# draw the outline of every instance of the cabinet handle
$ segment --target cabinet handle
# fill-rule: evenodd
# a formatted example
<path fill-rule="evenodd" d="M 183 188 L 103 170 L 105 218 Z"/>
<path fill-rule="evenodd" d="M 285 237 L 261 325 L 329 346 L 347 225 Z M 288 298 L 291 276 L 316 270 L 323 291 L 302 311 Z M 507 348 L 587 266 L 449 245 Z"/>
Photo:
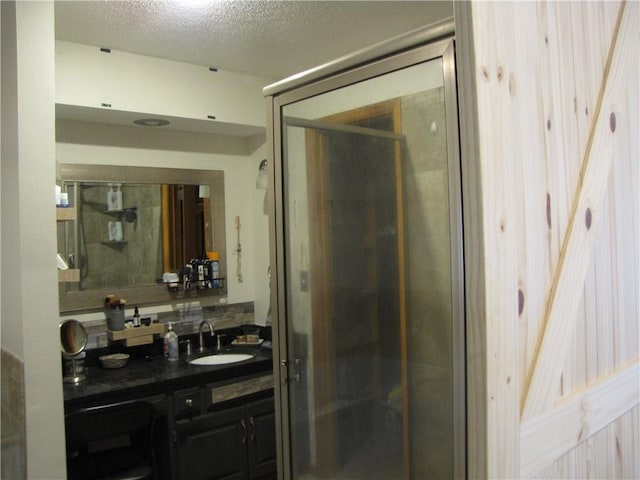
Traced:
<path fill-rule="evenodd" d="M 193 400 L 190 398 L 189 398 L 185 400 L 185 406 L 189 408 L 191 408 L 193 404 Z"/>
<path fill-rule="evenodd" d="M 246 425 L 244 419 L 242 419 L 240 423 L 241 429 L 241 438 L 242 444 L 245 444 L 247 440 L 247 430 Z"/>
<path fill-rule="evenodd" d="M 250 441 L 254 442 L 255 440 L 255 424 L 254 419 L 252 416 L 249 418 L 250 430 L 249 437 Z"/>

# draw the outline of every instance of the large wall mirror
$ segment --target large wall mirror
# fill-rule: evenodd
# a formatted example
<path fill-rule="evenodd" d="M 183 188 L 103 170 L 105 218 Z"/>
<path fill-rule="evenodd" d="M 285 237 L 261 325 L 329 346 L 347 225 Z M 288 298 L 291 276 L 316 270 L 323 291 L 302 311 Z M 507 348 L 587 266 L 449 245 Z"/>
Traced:
<path fill-rule="evenodd" d="M 71 268 L 79 270 L 79 281 L 60 283 L 60 313 L 84 310 L 101 310 L 105 295 L 112 294 L 125 298 L 130 305 L 138 305 L 169 302 L 189 296 L 226 295 L 226 282 L 220 282 L 221 288 L 211 289 L 170 290 L 163 281 L 164 273 L 178 273 L 191 259 L 206 258 L 208 252 L 218 252 L 221 278 L 226 270 L 226 262 L 224 202 L 224 171 L 94 165 L 60 164 L 59 171 L 63 188 L 77 212 L 76 221 L 64 222 L 58 230 L 58 248 L 61 255 Z"/>

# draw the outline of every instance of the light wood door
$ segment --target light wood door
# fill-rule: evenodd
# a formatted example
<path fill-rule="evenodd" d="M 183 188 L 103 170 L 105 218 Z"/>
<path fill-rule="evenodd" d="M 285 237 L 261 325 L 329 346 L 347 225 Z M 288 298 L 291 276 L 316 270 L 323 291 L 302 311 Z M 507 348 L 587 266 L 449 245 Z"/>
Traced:
<path fill-rule="evenodd" d="M 468 243 L 469 312 L 469 376 L 469 476 L 481 478 L 637 478 L 640 474 L 638 456 L 640 388 L 638 287 L 640 280 L 638 263 L 640 242 L 638 204 L 639 127 L 638 110 L 640 6 L 635 2 L 540 2 L 524 4 L 473 2 L 456 6 L 461 92 L 463 163 L 467 179 L 465 197 Z"/>

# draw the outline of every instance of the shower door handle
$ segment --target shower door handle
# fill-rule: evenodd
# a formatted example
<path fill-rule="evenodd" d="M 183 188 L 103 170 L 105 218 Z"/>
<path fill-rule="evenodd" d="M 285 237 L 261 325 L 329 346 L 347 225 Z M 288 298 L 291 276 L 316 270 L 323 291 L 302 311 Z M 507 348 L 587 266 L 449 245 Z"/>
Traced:
<path fill-rule="evenodd" d="M 288 370 L 287 375 L 285 381 L 287 383 L 294 383 L 292 382 L 301 383 L 302 381 L 301 365 L 302 363 L 300 358 L 295 358 L 293 365 L 293 375 L 288 377 Z M 286 360 L 282 360 L 281 365 L 285 368 L 289 366 L 289 362 Z"/>
<path fill-rule="evenodd" d="M 295 383 L 300 383 L 302 382 L 301 359 L 297 358 L 294 361 L 294 374 L 291 380 L 297 382 Z"/>

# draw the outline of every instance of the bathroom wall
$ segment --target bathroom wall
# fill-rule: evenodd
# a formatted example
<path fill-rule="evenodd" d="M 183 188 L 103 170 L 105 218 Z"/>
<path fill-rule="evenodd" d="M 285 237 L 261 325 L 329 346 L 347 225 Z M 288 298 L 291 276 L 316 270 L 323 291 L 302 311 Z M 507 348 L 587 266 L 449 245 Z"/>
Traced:
<path fill-rule="evenodd" d="M 225 209 L 227 257 L 226 261 L 228 293 L 226 303 L 258 302 L 255 321 L 260 324 L 265 324 L 269 300 L 269 291 L 267 273 L 269 245 L 268 241 L 267 218 L 264 212 L 265 191 L 255 189 L 255 183 L 259 162 L 265 156 L 264 137 L 242 137 L 101 124 L 60 119 L 57 123 L 56 155 L 58 163 L 63 163 L 168 167 L 222 170 L 225 176 Z M 104 317 L 101 313 L 73 316 L 85 320 L 94 320 Z M 143 307 L 144 312 L 167 311 L 171 306 Z M 236 216 L 240 219 L 240 262 L 237 253 L 238 233 L 236 226 Z M 219 300 L 210 298 L 199 302 L 203 305 L 215 304 Z"/>
<path fill-rule="evenodd" d="M 18 284 L 7 282 L 10 278 L 10 270 L 19 266 L 18 250 L 19 237 L 15 231 L 9 237 L 9 225 L 15 226 L 18 222 L 19 212 L 15 201 L 18 196 L 18 148 L 19 140 L 16 120 L 18 115 L 16 21 L 15 4 L 4 1 L 0 6 L 1 34 L 1 87 L 0 102 L 2 117 L 0 124 L 2 128 L 1 145 L 0 205 L 1 209 L 0 222 L 0 246 L 1 250 L 0 261 L 1 274 L 0 281 L 0 321 L 2 346 L 0 359 L 1 371 L 0 381 L 1 403 L 0 421 L 1 441 L 0 477 L 5 478 L 24 478 L 26 473 L 25 394 L 23 334 L 19 319 L 21 305 L 17 302 L 6 302 L 6 295 L 19 293 L 20 289 Z"/>
<path fill-rule="evenodd" d="M 253 267 L 243 267 L 253 270 L 254 292 L 254 319 L 256 324 L 265 325 L 272 320 L 268 318 L 270 308 L 271 282 L 269 278 L 270 258 L 269 220 L 268 213 L 269 203 L 267 190 L 255 190 L 255 179 L 261 161 L 266 158 L 266 145 L 261 137 L 258 141 L 259 146 L 255 149 L 250 148 L 248 177 L 251 183 L 247 188 L 251 189 L 252 218 L 251 222 L 244 221 L 241 228 L 241 241 L 243 256 L 247 245 L 253 244 Z M 248 235 L 251 235 L 249 244 L 244 242 Z"/>
<path fill-rule="evenodd" d="M 56 94 L 57 112 L 62 120 L 57 121 L 57 161 L 69 163 L 148 166 L 223 170 L 225 174 L 225 201 L 227 258 L 224 264 L 227 276 L 228 296 L 225 302 L 242 304 L 252 300 L 255 304 L 255 321 L 260 324 L 266 323 L 269 300 L 267 271 L 269 260 L 268 227 L 265 205 L 265 192 L 255 190 L 255 182 L 259 163 L 265 156 L 265 106 L 261 88 L 273 80 L 224 70 L 212 71 L 207 67 L 118 51 L 102 52 L 98 47 L 56 40 Z M 133 126 L 131 121 L 146 115 L 166 117 L 171 121 L 171 127 L 154 129 Z M 144 311 L 166 311 L 170 306 L 145 307 Z M 209 299 L 186 306 L 210 305 L 217 301 Z M 87 320 L 96 319 L 96 314 L 81 317 Z M 236 228 L 236 217 L 240 223 L 240 232 Z M 215 116 L 215 122 L 208 119 L 209 115 Z"/>
<path fill-rule="evenodd" d="M 2 21 L 1 85 L 2 89 L 1 212 L 1 286 L 0 293 L 2 340 L 2 431 L 13 423 L 16 442 L 11 445 L 2 444 L 2 478 L 65 478 L 64 442 L 51 440 L 64 438 L 60 353 L 57 317 L 57 294 L 55 230 L 55 207 L 53 199 L 53 183 L 55 178 L 54 121 L 54 11 L 53 2 L 18 2 L 4 1 L 0 3 Z"/>
<path fill-rule="evenodd" d="M 55 44 L 56 52 L 56 103 L 65 107 L 58 110 L 75 110 L 73 118 L 89 113 L 93 115 L 112 115 L 116 112 L 142 113 L 183 122 L 188 119 L 205 123 L 207 128 L 227 133 L 232 130 L 258 133 L 264 129 L 266 119 L 264 114 L 262 88 L 273 80 L 246 74 L 219 70 L 212 71 L 206 66 L 174 61 L 115 50 L 104 52 L 98 47 L 57 40 Z M 215 123 L 209 120 L 208 115 L 215 116 Z"/>

